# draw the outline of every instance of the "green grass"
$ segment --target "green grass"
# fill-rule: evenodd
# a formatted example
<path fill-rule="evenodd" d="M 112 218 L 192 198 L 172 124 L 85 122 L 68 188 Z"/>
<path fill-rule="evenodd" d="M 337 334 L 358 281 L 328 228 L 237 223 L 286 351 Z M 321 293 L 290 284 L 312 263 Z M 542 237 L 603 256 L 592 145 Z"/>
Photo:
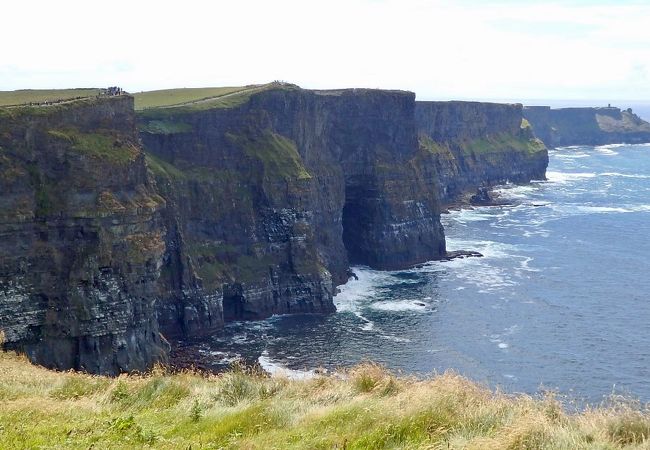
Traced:
<path fill-rule="evenodd" d="M 518 136 L 506 133 L 499 134 L 480 139 L 473 140 L 464 142 L 462 146 L 463 152 L 467 154 L 482 154 L 506 152 L 521 152 L 531 154 L 547 150 L 544 143 L 538 139 L 524 136 Z"/>
<path fill-rule="evenodd" d="M 168 374 L 160 367 L 145 375 L 109 378 L 73 373 L 58 373 L 31 365 L 22 357 L 3 352 L 0 356 L 0 448 L 24 449 L 28 448 L 213 449 L 582 449 L 644 449 L 650 444 L 650 413 L 624 402 L 607 407 L 591 408 L 577 414 L 567 414 L 553 396 L 535 397 L 495 393 L 452 373 L 424 379 L 396 377 L 377 365 L 368 363 L 338 374 L 302 380 L 266 376 L 258 371 L 238 366 L 219 376 L 188 372 Z"/>
<path fill-rule="evenodd" d="M 424 134 L 420 134 L 418 137 L 420 148 L 432 154 L 444 154 L 450 152 L 449 148 L 431 139 L 428 135 Z"/>
<path fill-rule="evenodd" d="M 264 175 L 265 179 L 273 180 L 282 179 L 294 179 L 303 180 L 310 179 L 311 176 L 302 163 L 302 160 L 299 154 L 295 143 L 289 139 L 277 134 L 270 132 L 266 132 L 261 135 L 235 135 L 227 132 L 226 136 L 232 143 L 240 147 L 249 156 L 262 162 L 264 169 Z"/>
<path fill-rule="evenodd" d="M 235 92 L 245 90 L 246 87 L 219 87 L 197 88 L 186 88 L 146 91 L 133 94 L 136 110 L 142 110 L 152 108 L 166 107 L 188 103 L 192 103 L 197 101 L 221 96 Z"/>
<path fill-rule="evenodd" d="M 73 151 L 96 158 L 105 160 L 111 163 L 119 165 L 126 165 L 134 161 L 141 151 L 134 145 L 128 142 L 124 142 L 116 136 L 110 133 L 85 133 L 73 128 L 67 128 L 65 129 L 52 129 L 47 132 L 53 138 L 68 143 Z"/>
<path fill-rule="evenodd" d="M 156 176 L 159 176 L 170 179 L 183 180 L 187 178 L 187 175 L 173 165 L 156 156 L 152 154 L 147 152 L 145 154 L 147 165 Z"/>
<path fill-rule="evenodd" d="M 65 100 L 80 97 L 94 97 L 99 94 L 99 89 L 92 88 L 88 89 L 76 89 L 54 90 L 27 90 L 5 91 L 0 91 L 0 106 L 19 105 L 32 102 L 38 103 L 39 102 Z"/>
<path fill-rule="evenodd" d="M 247 102 L 253 94 L 273 89 L 298 89 L 294 85 L 276 82 L 265 84 L 239 87 L 179 89 L 145 92 L 134 94 L 135 102 L 135 108 L 141 118 L 152 120 L 169 120 L 170 117 L 199 111 L 215 109 L 225 109 L 237 107 Z"/>

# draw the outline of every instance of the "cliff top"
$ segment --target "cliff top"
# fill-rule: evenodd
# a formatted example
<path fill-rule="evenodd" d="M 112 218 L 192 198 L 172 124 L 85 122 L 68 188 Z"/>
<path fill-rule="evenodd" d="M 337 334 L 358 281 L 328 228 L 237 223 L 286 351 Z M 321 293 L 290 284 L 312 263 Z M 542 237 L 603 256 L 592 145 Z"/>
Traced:
<path fill-rule="evenodd" d="M 132 98 L 130 95 L 108 96 L 93 96 L 78 96 L 67 98 L 59 98 L 52 100 L 31 101 L 26 103 L 0 105 L 0 117 L 11 118 L 16 118 L 30 116 L 46 116 L 76 109 L 80 107 L 92 107 L 99 105 L 115 102 L 132 102 Z M 35 96 L 30 98 L 36 98 Z"/>
<path fill-rule="evenodd" d="M 184 88 L 142 92 L 134 94 L 136 111 L 145 116 L 159 116 L 165 110 L 174 113 L 194 112 L 212 109 L 225 109 L 239 106 L 247 102 L 251 96 L 261 92 L 275 90 L 294 91 L 303 89 L 296 85 L 284 82 L 275 81 L 267 84 L 240 86 L 236 87 Z M 319 90 L 303 90 L 321 96 L 337 96 L 370 94 L 378 92 L 414 96 L 414 93 L 401 90 L 391 90 L 360 88 L 347 88 L 343 89 Z"/>
<path fill-rule="evenodd" d="M 516 107 L 523 107 L 522 103 L 506 103 L 492 102 L 478 101 L 456 100 L 446 100 L 442 101 L 436 100 L 417 100 L 417 103 L 424 106 L 429 105 L 489 105 L 503 107 L 501 106 Z"/>
<path fill-rule="evenodd" d="M 328 96 L 340 96 L 348 94 L 366 94 L 380 92 L 385 93 L 389 93 L 401 95 L 409 95 L 413 96 L 415 95 L 412 91 L 398 90 L 381 89 L 373 88 L 345 88 L 341 89 L 312 90 L 306 90 L 314 93 L 317 95 Z"/>
<path fill-rule="evenodd" d="M 274 81 L 266 84 L 229 87 L 185 88 L 147 91 L 134 94 L 135 104 L 135 110 L 140 111 L 170 109 L 176 112 L 187 112 L 211 109 L 230 108 L 238 106 L 246 102 L 255 93 L 273 89 L 283 89 L 290 90 L 299 88 L 292 84 Z"/>
<path fill-rule="evenodd" d="M 77 88 L 73 89 L 27 90 L 0 91 L 0 106 L 15 106 L 28 105 L 31 103 L 57 102 L 90 97 L 96 97 L 102 91 L 98 88 Z"/>
<path fill-rule="evenodd" d="M 578 107 L 552 108 L 548 106 L 525 106 L 524 110 L 534 113 L 551 114 L 549 120 L 559 120 L 559 116 L 566 120 L 583 120 L 594 121 L 597 128 L 607 133 L 645 133 L 650 132 L 650 124 L 635 114 L 631 108 L 624 110 L 617 107 L 608 106 L 606 107 Z M 576 123 L 570 122 L 575 127 Z"/>

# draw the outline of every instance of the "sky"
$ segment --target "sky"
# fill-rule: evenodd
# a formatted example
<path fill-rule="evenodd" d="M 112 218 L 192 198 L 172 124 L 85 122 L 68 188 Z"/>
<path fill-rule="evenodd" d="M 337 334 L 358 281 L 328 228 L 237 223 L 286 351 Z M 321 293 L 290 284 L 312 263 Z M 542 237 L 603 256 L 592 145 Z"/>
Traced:
<path fill-rule="evenodd" d="M 402 89 L 416 92 L 418 99 L 619 99 L 650 102 L 650 1 L 594 1 L 362 0 L 295 1 L 291 0 L 182 1 L 116 0 L 23 0 L 2 2 L 3 25 L 0 29 L 0 89 L 98 87 L 118 85 L 131 92 L 175 87 L 234 86 L 281 80 L 314 89 L 352 87 Z"/>

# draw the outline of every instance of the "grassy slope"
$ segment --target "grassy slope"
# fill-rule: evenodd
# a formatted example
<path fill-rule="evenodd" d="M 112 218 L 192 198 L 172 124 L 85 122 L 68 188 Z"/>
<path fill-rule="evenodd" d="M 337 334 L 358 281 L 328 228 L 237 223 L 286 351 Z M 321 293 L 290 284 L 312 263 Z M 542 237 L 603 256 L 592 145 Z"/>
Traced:
<path fill-rule="evenodd" d="M 462 146 L 463 152 L 467 154 L 484 154 L 504 152 L 521 152 L 525 154 L 533 154 L 546 150 L 545 146 L 542 141 L 521 136 L 516 136 L 505 133 L 499 134 L 480 139 L 464 142 Z"/>
<path fill-rule="evenodd" d="M 6 91 L 0 91 L 0 106 L 14 105 L 18 105 L 31 102 L 36 102 L 53 101 L 69 99 L 80 97 L 91 97 L 95 96 L 99 93 L 99 89 L 77 89 L 55 90 L 28 90 Z"/>
<path fill-rule="evenodd" d="M 246 89 L 243 87 L 213 87 L 211 88 L 185 88 L 160 90 L 141 92 L 133 94 L 135 103 L 135 109 L 140 110 L 159 107 L 165 107 L 198 101 L 203 99 L 221 96 Z"/>
<path fill-rule="evenodd" d="M 266 377 L 239 369 L 220 376 L 206 376 L 190 373 L 167 375 L 158 369 L 145 376 L 124 376 L 114 379 L 71 373 L 57 373 L 33 366 L 21 357 L 0 353 L 0 448 L 160 448 L 164 449 L 235 448 L 265 449 L 280 448 L 366 449 L 385 448 L 495 448 L 528 449 L 549 448 L 584 449 L 646 448 L 650 429 L 650 416 L 622 403 L 615 408 L 589 410 L 579 415 L 567 415 L 552 397 L 538 399 L 492 393 L 456 375 L 448 374 L 425 380 L 395 377 L 376 366 L 366 364 L 345 373 L 345 377 L 323 376 L 301 381 Z"/>
<path fill-rule="evenodd" d="M 246 103 L 252 94 L 270 89 L 277 88 L 291 89 L 296 87 L 285 83 L 273 82 L 268 84 L 239 87 L 209 88 L 183 89 L 175 89 L 160 91 L 143 92 L 134 95 L 135 99 L 135 109 L 140 112 L 140 116 L 152 119 L 165 117 L 175 114 L 213 109 L 230 108 Z"/>
<path fill-rule="evenodd" d="M 207 97 L 196 94 L 187 93 L 188 89 L 180 89 L 174 90 L 145 92 L 134 95 L 136 108 L 141 119 L 151 122 L 156 121 L 163 125 L 163 130 L 157 130 L 153 128 L 145 128 L 146 132 L 170 134 L 177 131 L 167 129 L 184 114 L 215 109 L 222 109 L 233 108 L 245 104 L 253 94 L 273 89 L 282 89 L 286 90 L 299 89 L 297 86 L 282 82 L 272 82 L 267 84 L 253 85 L 237 88 L 232 87 L 226 88 L 206 88 L 207 91 L 213 89 L 212 95 Z M 167 100 L 162 96 L 156 100 L 156 104 L 151 100 L 152 107 L 145 107 L 139 96 L 157 93 L 155 92 L 172 93 L 177 92 L 182 101 L 178 103 Z"/>

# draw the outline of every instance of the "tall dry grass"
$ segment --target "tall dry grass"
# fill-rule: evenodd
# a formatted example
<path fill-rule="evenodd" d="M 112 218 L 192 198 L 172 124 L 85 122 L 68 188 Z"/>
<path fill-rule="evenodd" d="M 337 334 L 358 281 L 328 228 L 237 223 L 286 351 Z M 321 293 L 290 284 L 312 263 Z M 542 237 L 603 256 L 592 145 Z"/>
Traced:
<path fill-rule="evenodd" d="M 336 374 L 299 380 L 268 376 L 256 370 L 236 365 L 230 372 L 218 376 L 189 372 L 170 374 L 159 366 L 147 374 L 108 378 L 75 373 L 58 373 L 34 366 L 21 356 L 0 353 L 0 448 L 115 448 L 210 449 L 227 448 L 260 449 L 449 449 L 633 449 L 650 448 L 650 413 L 637 403 L 618 400 L 607 406 L 589 409 L 577 414 L 568 414 L 551 394 L 537 398 L 493 392 L 456 374 L 448 373 L 430 378 L 398 377 L 370 362 Z"/>

